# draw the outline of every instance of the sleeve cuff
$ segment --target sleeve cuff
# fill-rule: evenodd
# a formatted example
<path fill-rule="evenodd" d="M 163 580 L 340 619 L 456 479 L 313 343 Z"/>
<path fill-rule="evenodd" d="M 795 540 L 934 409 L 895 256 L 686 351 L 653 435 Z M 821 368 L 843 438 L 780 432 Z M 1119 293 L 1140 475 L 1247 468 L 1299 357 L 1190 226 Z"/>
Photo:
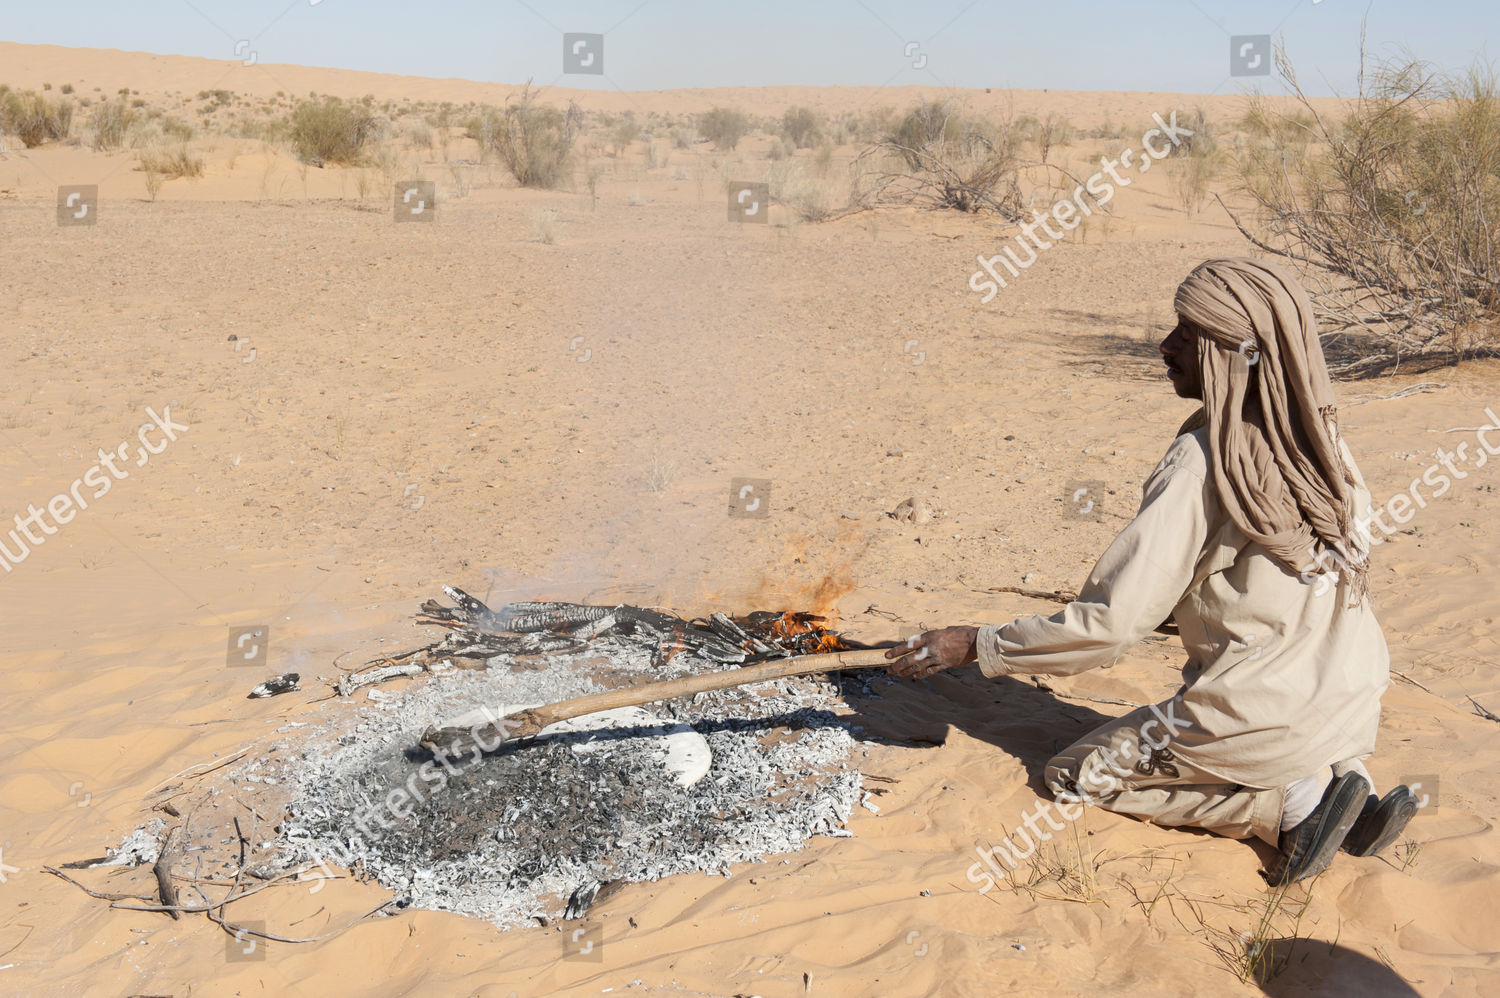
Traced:
<path fill-rule="evenodd" d="M 1007 643 L 999 636 L 1005 625 L 986 625 L 979 628 L 976 638 L 976 647 L 978 658 L 978 663 L 982 673 L 988 678 L 995 678 L 1012 674 L 1014 670 L 1004 657 L 1004 651 Z"/>

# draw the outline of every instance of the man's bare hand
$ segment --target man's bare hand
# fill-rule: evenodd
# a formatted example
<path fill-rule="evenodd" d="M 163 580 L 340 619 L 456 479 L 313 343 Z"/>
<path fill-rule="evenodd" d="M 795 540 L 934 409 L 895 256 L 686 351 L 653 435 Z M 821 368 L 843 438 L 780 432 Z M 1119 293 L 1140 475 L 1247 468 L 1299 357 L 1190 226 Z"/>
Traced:
<path fill-rule="evenodd" d="M 977 660 L 977 627 L 959 626 L 929 631 L 911 638 L 887 652 L 886 657 L 893 660 L 890 671 L 903 678 L 922 679 L 944 670 L 964 665 Z"/>

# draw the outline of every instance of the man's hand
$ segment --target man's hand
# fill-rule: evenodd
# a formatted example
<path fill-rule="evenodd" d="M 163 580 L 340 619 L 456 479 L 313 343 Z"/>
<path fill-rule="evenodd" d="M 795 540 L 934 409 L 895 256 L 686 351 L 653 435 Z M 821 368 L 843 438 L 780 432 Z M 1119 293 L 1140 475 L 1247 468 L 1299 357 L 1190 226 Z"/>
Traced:
<path fill-rule="evenodd" d="M 886 658 L 895 660 L 890 667 L 891 671 L 903 678 L 923 679 L 943 670 L 960 666 L 977 660 L 977 627 L 959 626 L 929 631 L 911 638 L 887 652 Z"/>

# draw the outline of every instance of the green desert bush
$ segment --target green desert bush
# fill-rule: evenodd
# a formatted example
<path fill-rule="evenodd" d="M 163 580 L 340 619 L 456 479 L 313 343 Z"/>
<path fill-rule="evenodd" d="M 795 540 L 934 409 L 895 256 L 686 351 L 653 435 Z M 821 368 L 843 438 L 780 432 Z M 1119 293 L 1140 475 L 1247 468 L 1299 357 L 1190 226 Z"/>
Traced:
<path fill-rule="evenodd" d="M 180 142 L 185 142 L 193 138 L 195 131 L 191 125 L 178 119 L 164 116 L 160 123 L 163 134 L 170 138 Z"/>
<path fill-rule="evenodd" d="M 611 138 L 611 143 L 616 157 L 621 156 L 637 138 L 641 136 L 643 130 L 641 125 L 631 117 L 627 117 L 614 128 Z"/>
<path fill-rule="evenodd" d="M 482 105 L 478 110 L 467 118 L 464 125 L 466 137 L 478 145 L 482 153 L 488 151 L 491 147 L 493 138 L 502 116 L 498 109 L 488 105 Z"/>
<path fill-rule="evenodd" d="M 782 118 L 781 127 L 782 134 L 798 149 L 816 146 L 822 139 L 819 118 L 811 109 L 799 106 L 792 106 L 787 109 Z"/>
<path fill-rule="evenodd" d="M 552 188 L 559 186 L 571 173 L 574 146 L 582 127 L 582 112 L 571 102 L 566 112 L 536 103 L 534 94 L 528 87 L 517 102 L 508 104 L 491 126 L 491 146 L 520 185 L 527 187 Z"/>
<path fill-rule="evenodd" d="M 955 101 L 947 100 L 931 103 L 924 100 L 887 128 L 883 143 L 887 149 L 898 153 L 911 169 L 923 169 L 933 165 L 934 158 L 945 159 L 957 156 L 983 155 L 1003 145 L 1000 151 L 1013 157 L 1021 137 L 1015 129 L 1006 129 L 984 119 L 966 115 Z"/>
<path fill-rule="evenodd" d="M 313 165 L 334 164 L 357 165 L 363 158 L 367 147 L 377 135 L 380 127 L 378 120 L 361 105 L 346 103 L 332 96 L 321 100 L 310 99 L 302 102 L 293 110 L 290 121 L 289 136 L 293 150 L 299 160 Z"/>
<path fill-rule="evenodd" d="M 750 119 L 744 112 L 737 109 L 715 107 L 699 116 L 697 126 L 699 133 L 705 138 L 713 142 L 717 150 L 726 151 L 735 149 L 739 142 L 750 129 Z"/>

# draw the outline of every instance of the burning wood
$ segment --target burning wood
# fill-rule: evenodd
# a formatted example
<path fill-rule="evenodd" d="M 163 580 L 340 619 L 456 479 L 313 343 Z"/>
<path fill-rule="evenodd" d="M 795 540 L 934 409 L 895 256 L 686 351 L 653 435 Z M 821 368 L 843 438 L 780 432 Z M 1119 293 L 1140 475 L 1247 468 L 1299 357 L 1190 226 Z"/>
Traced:
<path fill-rule="evenodd" d="M 450 608 L 430 599 L 421 605 L 416 622 L 443 627 L 450 631 L 441 641 L 369 663 L 383 668 L 412 661 L 424 668 L 445 658 L 489 658 L 501 655 L 525 655 L 578 650 L 601 638 L 620 641 L 650 649 L 653 665 L 661 665 L 678 653 L 689 652 L 711 661 L 735 664 L 869 647 L 848 640 L 827 626 L 827 618 L 813 613 L 758 611 L 736 618 L 718 611 L 705 618 L 687 619 L 664 610 L 626 605 L 609 606 L 556 602 L 516 602 L 495 611 L 457 587 L 444 586 L 444 591 L 456 605 Z"/>

